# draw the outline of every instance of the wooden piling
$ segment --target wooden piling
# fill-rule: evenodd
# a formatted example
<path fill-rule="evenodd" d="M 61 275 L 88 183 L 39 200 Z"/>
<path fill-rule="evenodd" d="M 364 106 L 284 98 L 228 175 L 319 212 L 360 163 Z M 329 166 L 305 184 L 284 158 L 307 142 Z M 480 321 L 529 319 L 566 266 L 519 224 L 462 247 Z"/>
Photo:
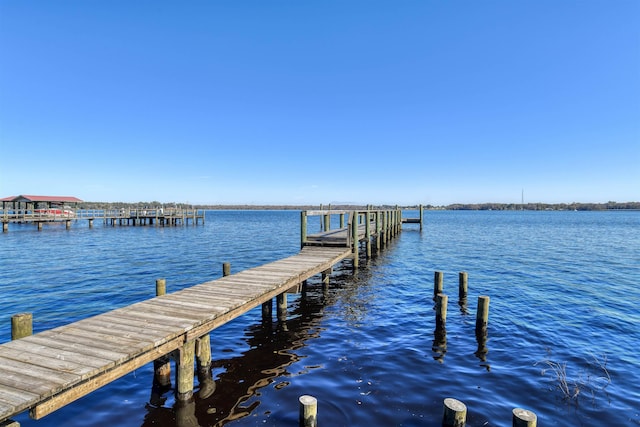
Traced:
<path fill-rule="evenodd" d="M 282 321 L 281 322 L 286 320 L 287 310 L 287 298 L 286 293 L 282 293 L 277 296 L 276 301 L 277 299 L 277 317 L 278 321 Z"/>
<path fill-rule="evenodd" d="M 159 386 L 161 390 L 167 389 L 171 387 L 171 364 L 168 356 L 162 356 L 154 361 L 154 382 Z M 156 280 L 156 296 L 161 296 L 166 294 L 166 279 L 162 278 Z"/>
<path fill-rule="evenodd" d="M 443 292 L 443 273 L 440 271 L 435 271 L 434 274 L 434 299 L 439 294 Z"/>
<path fill-rule="evenodd" d="M 476 335 L 485 333 L 488 325 L 489 308 L 490 296 L 478 296 L 478 302 L 476 318 Z"/>
<path fill-rule="evenodd" d="M 33 334 L 33 317 L 32 313 L 20 313 L 12 316 L 11 319 L 11 339 L 14 340 L 20 339 L 29 336 Z"/>
<path fill-rule="evenodd" d="M 223 264 L 223 276 L 225 277 L 230 275 L 231 273 L 231 268 L 230 263 L 226 262 L 224 263 Z"/>
<path fill-rule="evenodd" d="M 422 203 L 419 207 L 419 213 L 420 223 L 419 227 L 422 232 L 423 229 L 423 223 L 424 217 L 423 213 L 424 209 Z"/>
<path fill-rule="evenodd" d="M 448 296 L 444 294 L 440 293 L 436 296 L 436 329 L 444 330 L 446 327 L 447 308 L 448 300 Z"/>
<path fill-rule="evenodd" d="M 156 296 L 166 295 L 166 279 L 162 278 L 160 279 L 156 279 Z"/>
<path fill-rule="evenodd" d="M 365 225 L 366 247 L 366 252 L 367 258 L 371 258 L 372 254 L 371 243 L 371 235 L 370 224 L 371 222 L 370 211 L 366 210 L 368 211 L 365 214 Z"/>
<path fill-rule="evenodd" d="M 531 411 L 524 409 L 520 408 L 516 408 L 511 412 L 513 413 L 512 424 L 513 427 L 537 427 L 537 418 L 536 414 Z"/>
<path fill-rule="evenodd" d="M 308 395 L 304 395 L 299 397 L 299 427 L 317 427 L 317 400 L 315 397 Z"/>
<path fill-rule="evenodd" d="M 468 276 L 467 272 L 459 272 L 459 300 L 466 300 L 468 291 Z"/>
<path fill-rule="evenodd" d="M 301 233 L 301 248 L 302 246 L 303 248 L 307 241 L 307 212 L 305 211 L 301 211 L 301 229 L 300 227 Z M 341 217 L 341 221 L 343 221 L 343 217 Z"/>
<path fill-rule="evenodd" d="M 195 341 L 196 340 L 186 341 L 184 345 L 176 350 L 176 363 L 177 367 L 176 372 L 176 399 L 182 401 L 188 400 L 193 396 L 194 378 Z"/>
<path fill-rule="evenodd" d="M 197 373 L 199 385 L 199 390 L 198 394 L 199 398 L 204 399 L 212 395 L 215 390 L 215 383 L 213 380 L 211 370 L 211 352 L 210 335 L 206 334 L 196 340 L 196 349 L 195 347 Z"/>
<path fill-rule="evenodd" d="M 274 300 L 270 299 L 269 300 L 263 303 L 262 306 L 262 321 L 265 322 L 269 322 L 269 324 L 272 320 L 272 311 L 273 301 Z"/>
<path fill-rule="evenodd" d="M 358 260 L 359 254 L 358 227 L 358 215 L 355 211 L 352 214 L 352 220 L 351 224 L 352 232 L 351 230 L 353 248 L 352 246 L 353 262 L 353 267 L 354 269 L 359 267 L 359 258 Z"/>
<path fill-rule="evenodd" d="M 442 423 L 442 427 L 464 427 L 466 424 L 467 407 L 464 403 L 456 399 L 450 398 L 446 398 L 444 401 L 444 411 Z"/>

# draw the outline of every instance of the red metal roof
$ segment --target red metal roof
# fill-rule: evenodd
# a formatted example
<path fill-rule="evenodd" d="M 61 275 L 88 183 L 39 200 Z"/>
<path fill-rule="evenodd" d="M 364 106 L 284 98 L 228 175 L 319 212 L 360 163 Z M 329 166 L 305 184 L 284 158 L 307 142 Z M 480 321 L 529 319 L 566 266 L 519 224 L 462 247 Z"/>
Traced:
<path fill-rule="evenodd" d="M 80 203 L 83 201 L 75 197 L 65 196 L 50 196 L 28 195 L 20 195 L 13 197 L 8 197 L 0 200 L 0 201 L 11 202 L 41 202 L 74 203 Z"/>

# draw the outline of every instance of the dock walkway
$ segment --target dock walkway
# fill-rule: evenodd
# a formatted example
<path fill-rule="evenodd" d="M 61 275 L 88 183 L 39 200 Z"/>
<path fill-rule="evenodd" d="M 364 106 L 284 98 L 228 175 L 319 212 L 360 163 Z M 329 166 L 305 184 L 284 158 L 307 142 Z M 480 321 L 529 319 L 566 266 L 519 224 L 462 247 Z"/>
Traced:
<path fill-rule="evenodd" d="M 348 212 L 349 223 L 341 229 L 306 235 L 306 212 L 302 213 L 301 252 L 286 258 L 177 291 L 33 335 L 26 336 L 0 345 L 0 425 L 19 413 L 29 410 L 32 418 L 39 419 L 52 412 L 148 363 L 170 355 L 177 363 L 176 397 L 183 401 L 192 397 L 194 384 L 194 362 L 206 367 L 211 363 L 209 332 L 260 305 L 270 317 L 272 301 L 276 296 L 279 310 L 283 303 L 286 311 L 286 292 L 297 289 L 313 276 L 321 273 L 327 278 L 335 264 L 349 258 L 357 265 L 360 242 L 365 241 L 367 246 L 377 239 L 377 249 L 400 230 L 402 215 L 394 211 L 379 211 L 371 217 L 369 211 L 362 213 Z"/>

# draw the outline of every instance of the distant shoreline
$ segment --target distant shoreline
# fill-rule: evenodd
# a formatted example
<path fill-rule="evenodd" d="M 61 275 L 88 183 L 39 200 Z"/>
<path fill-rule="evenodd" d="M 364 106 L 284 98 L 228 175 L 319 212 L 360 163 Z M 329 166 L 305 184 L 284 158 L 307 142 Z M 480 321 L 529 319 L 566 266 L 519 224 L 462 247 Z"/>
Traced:
<path fill-rule="evenodd" d="M 423 205 L 424 210 L 505 210 L 516 211 L 520 210 L 535 211 L 600 211 L 623 210 L 640 210 L 640 202 L 609 202 L 607 203 L 560 203 L 556 204 L 540 203 L 511 204 L 497 203 L 463 204 L 453 204 L 441 206 Z M 157 201 L 132 203 L 120 202 L 81 202 L 78 207 L 84 209 L 101 209 L 127 207 L 131 208 L 142 207 L 168 206 L 189 207 L 208 210 L 311 210 L 324 209 L 339 210 L 366 209 L 367 205 L 349 205 L 345 204 L 333 205 L 262 205 L 244 204 L 234 205 L 212 204 L 197 204 L 193 205 L 181 203 L 162 203 Z M 396 205 L 403 210 L 419 209 L 419 205 Z M 374 205 L 373 209 L 394 207 L 395 205 Z"/>

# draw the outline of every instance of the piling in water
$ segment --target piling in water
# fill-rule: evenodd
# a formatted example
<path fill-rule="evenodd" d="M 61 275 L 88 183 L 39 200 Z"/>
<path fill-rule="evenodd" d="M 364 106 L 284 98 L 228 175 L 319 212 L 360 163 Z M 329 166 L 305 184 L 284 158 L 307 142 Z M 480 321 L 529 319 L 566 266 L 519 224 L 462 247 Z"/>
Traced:
<path fill-rule="evenodd" d="M 447 308 L 448 300 L 448 296 L 444 294 L 440 293 L 436 296 L 436 329 L 444 330 L 446 327 Z"/>
<path fill-rule="evenodd" d="M 466 300 L 468 291 L 468 276 L 467 272 L 459 272 L 459 300 Z"/>
<path fill-rule="evenodd" d="M 317 400 L 315 397 L 308 395 L 304 395 L 299 397 L 299 427 L 317 427 Z"/>
<path fill-rule="evenodd" d="M 464 427 L 466 424 L 467 407 L 464 403 L 458 400 L 451 398 L 445 398 L 444 401 L 444 411 L 442 423 L 442 427 Z"/>
<path fill-rule="evenodd" d="M 443 292 L 443 273 L 440 271 L 435 271 L 434 274 L 434 299 L 439 294 Z"/>
<path fill-rule="evenodd" d="M 478 296 L 478 302 L 476 318 L 476 335 L 480 335 L 485 333 L 488 325 L 489 308 L 490 296 Z"/>
<path fill-rule="evenodd" d="M 513 419 L 512 426 L 515 427 L 537 427 L 537 418 L 536 414 L 528 410 L 520 408 L 516 408 L 512 410 L 513 415 Z"/>

